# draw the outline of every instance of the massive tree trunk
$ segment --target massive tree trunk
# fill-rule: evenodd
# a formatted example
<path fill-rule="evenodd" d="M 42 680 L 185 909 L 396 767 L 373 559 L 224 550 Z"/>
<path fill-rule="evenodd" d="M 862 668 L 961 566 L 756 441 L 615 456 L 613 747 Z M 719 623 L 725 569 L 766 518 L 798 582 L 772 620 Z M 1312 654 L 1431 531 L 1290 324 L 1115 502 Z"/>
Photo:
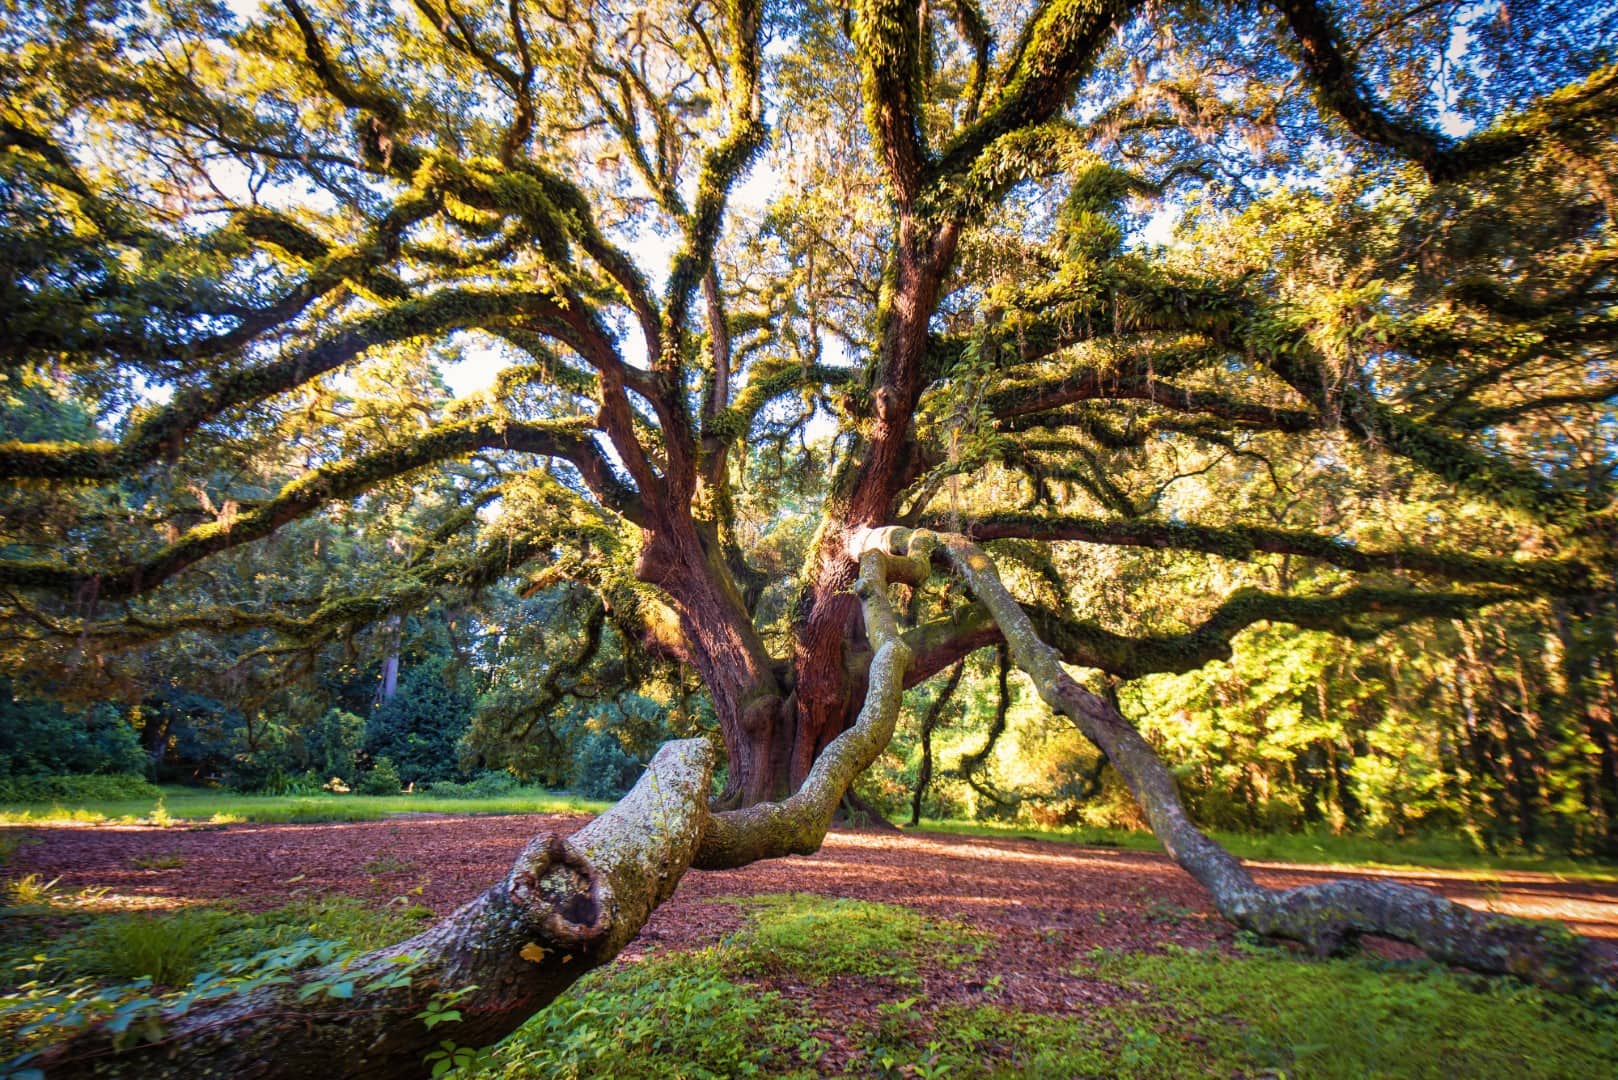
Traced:
<path fill-rule="evenodd" d="M 704 539 L 692 519 L 676 517 L 649 534 L 637 565 L 637 577 L 667 593 L 679 618 L 679 635 L 685 640 L 684 658 L 696 667 L 709 691 L 728 754 L 727 785 L 719 803 L 732 807 L 783 798 L 790 792 L 783 746 L 784 696 L 770 658 L 715 541 Z"/>

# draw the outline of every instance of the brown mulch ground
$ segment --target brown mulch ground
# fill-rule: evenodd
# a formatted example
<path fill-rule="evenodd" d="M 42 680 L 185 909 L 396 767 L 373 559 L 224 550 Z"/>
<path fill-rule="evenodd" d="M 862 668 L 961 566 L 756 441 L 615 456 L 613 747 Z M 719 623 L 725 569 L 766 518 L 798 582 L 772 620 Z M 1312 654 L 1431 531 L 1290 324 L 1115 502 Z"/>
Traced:
<path fill-rule="evenodd" d="M 1066 973 L 1075 959 L 1094 948 L 1137 950 L 1173 943 L 1189 947 L 1231 941 L 1232 931 L 1215 913 L 1205 891 L 1162 855 L 1021 839 L 1009 840 L 838 830 L 814 856 L 785 858 L 722 873 L 691 872 L 624 955 L 633 962 L 650 951 L 708 946 L 741 925 L 743 913 L 732 905 L 706 903 L 715 897 L 797 891 L 895 903 L 967 922 L 995 935 L 985 969 L 1001 976 L 1003 999 L 1024 1008 L 1066 1012 L 1099 1002 L 1117 989 Z M 342 894 L 381 904 L 400 897 L 444 915 L 499 877 L 528 839 L 544 829 L 570 834 L 588 817 L 524 815 L 497 817 L 412 816 L 377 822 L 316 824 L 245 824 L 197 828 L 117 826 L 6 827 L 26 834 L 4 874 L 13 878 L 37 872 L 60 892 L 105 888 L 96 906 L 145 908 L 227 900 L 256 911 L 304 897 Z M 1618 885 L 1564 880 L 1549 874 L 1355 871 L 1397 877 L 1489 911 L 1561 919 L 1577 931 L 1601 939 L 1618 958 Z M 1344 870 L 1259 863 L 1254 868 L 1265 885 L 1284 886 L 1343 875 Z M 970 999 L 984 988 L 950 972 L 928 972 L 926 991 L 933 999 Z M 163 870 L 135 865 L 171 859 L 180 864 Z"/>

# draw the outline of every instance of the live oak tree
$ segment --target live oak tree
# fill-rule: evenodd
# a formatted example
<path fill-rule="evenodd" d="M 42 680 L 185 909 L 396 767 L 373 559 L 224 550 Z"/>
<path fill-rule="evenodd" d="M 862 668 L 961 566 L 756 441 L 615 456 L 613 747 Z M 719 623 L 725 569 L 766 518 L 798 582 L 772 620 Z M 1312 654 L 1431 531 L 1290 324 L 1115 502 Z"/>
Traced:
<path fill-rule="evenodd" d="M 608 623 L 620 647 L 697 672 L 724 739 L 726 787 L 710 802 L 711 748 L 701 739 L 668 744 L 625 800 L 568 841 L 536 839 L 502 883 L 425 935 L 352 966 L 335 998 L 330 971 L 172 1012 L 142 1048 L 92 1029 L 46 1055 L 51 1076 L 122 1063 L 143 1073 L 408 1073 L 441 1038 L 415 1019 L 435 997 L 467 984 L 456 1041 L 494 1040 L 624 945 L 690 866 L 714 870 L 817 846 L 846 788 L 888 742 L 904 690 L 996 645 L 1123 775 L 1161 841 L 1238 925 L 1333 952 L 1367 933 L 1401 938 L 1455 963 L 1572 987 L 1590 975 L 1588 945 L 1549 928 L 1481 916 L 1414 888 L 1343 882 L 1273 894 L 1194 827 L 1152 745 L 1063 665 L 1123 678 L 1198 668 L 1259 620 L 1367 637 L 1404 622 L 1550 596 L 1598 613 L 1612 607 L 1614 422 L 1614 11 L 1597 5 L 1048 2 L 824 5 L 547 3 L 345 5 L 283 0 L 249 16 L 204 3 L 8 4 L 5 33 L 3 358 L 8 384 L 92 411 L 96 426 L 0 444 L 8 495 L 3 559 L 9 654 L 71 665 L 164 640 L 322 641 L 502 579 L 577 590 L 584 642 L 536 692 L 559 699 L 595 659 Z M 254 547 L 325 514 L 410 492 L 429 478 L 444 495 L 418 548 L 338 590 L 244 601 Z M 1092 579 L 1108 546 L 1325 569 L 1268 588 L 1114 613 Z M 814 534 L 787 590 L 764 573 L 757 459 L 782 453 L 819 416 L 835 425 Z M 432 361 L 466 351 L 504 361 L 490 389 L 442 405 L 410 389 Z M 1202 521 L 1175 513 L 1175 485 L 1200 475 L 1225 496 Z M 1152 199 L 1185 213 L 1177 242 L 1153 247 L 1139 229 Z M 1400 530 L 1371 513 L 1381 500 L 1431 507 Z M 353 405 L 382 372 L 375 410 Z"/>

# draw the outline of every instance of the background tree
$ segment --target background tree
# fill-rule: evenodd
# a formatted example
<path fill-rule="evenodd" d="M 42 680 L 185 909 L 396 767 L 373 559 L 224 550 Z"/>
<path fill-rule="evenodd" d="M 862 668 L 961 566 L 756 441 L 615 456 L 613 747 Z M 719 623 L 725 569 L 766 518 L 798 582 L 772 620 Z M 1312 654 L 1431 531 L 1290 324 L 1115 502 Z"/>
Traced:
<path fill-rule="evenodd" d="M 1543 931 L 1482 920 L 1421 892 L 1351 884 L 1272 895 L 1194 828 L 1151 744 L 1054 659 L 1124 679 L 1199 669 L 1259 620 L 1367 639 L 1416 618 L 1456 619 L 1507 601 L 1611 609 L 1612 343 L 1613 10 L 1593 5 L 1143 5 L 1130 0 L 834 5 L 517 3 L 475 11 L 427 0 L 408 11 L 285 0 L 248 18 L 196 2 L 12 8 L 4 37 L 5 369 L 52 380 L 97 425 L 93 436 L 0 445 L 0 475 L 14 482 L 1 569 L 14 650 L 74 670 L 88 656 L 174 635 L 301 651 L 516 574 L 591 590 L 623 643 L 699 676 L 726 752 L 726 788 L 710 812 L 706 744 L 674 743 L 621 805 L 569 843 L 537 841 L 505 883 L 409 948 L 428 957 L 408 988 L 368 982 L 375 1023 L 456 979 L 486 986 L 466 1033 L 493 1037 L 624 943 L 689 863 L 715 869 L 817 845 L 833 805 L 889 739 L 903 690 L 994 644 L 1110 759 L 1166 845 L 1239 924 L 1333 950 L 1370 931 L 1411 939 L 1443 958 L 1563 984 L 1582 971 L 1583 952 Z M 262 592 L 250 551 L 377 500 L 396 502 L 423 542 L 359 565 L 330 593 Z M 823 415 L 837 425 L 813 534 L 747 521 L 749 458 Z M 1271 582 L 1189 597 L 1104 583 L 1092 545 L 1173 550 L 1280 569 Z M 278 989 L 241 1014 L 180 1020 L 181 1054 L 264 1069 L 288 1004 Z M 419 1064 L 422 1032 L 375 1030 L 317 1009 L 299 1019 L 300 1053 L 381 1070 Z M 449 401 L 433 396 L 427 363 L 461 348 L 505 362 L 489 390 Z M 1175 245 L 1146 243 L 1141 200 L 1169 198 L 1188 215 Z M 789 194 L 733 208 L 734 189 L 766 153 Z M 802 556 L 790 606 L 743 545 Z M 1212 488 L 1195 517 L 1178 513 L 1179 490 L 1196 476 Z M 1606 643 L 1580 649 L 1580 688 Z M 929 559 L 952 568 L 953 584 L 930 585 Z M 901 630 L 888 582 L 906 593 Z"/>

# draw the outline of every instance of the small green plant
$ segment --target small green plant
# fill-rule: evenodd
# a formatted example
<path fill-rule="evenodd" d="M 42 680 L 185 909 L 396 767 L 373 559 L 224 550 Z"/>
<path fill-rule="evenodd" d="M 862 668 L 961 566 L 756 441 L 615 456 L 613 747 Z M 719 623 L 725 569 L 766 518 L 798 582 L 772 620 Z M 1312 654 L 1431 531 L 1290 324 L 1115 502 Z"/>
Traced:
<path fill-rule="evenodd" d="M 362 868 L 365 873 L 372 876 L 380 876 L 402 872 L 411 868 L 411 864 L 403 861 L 391 855 L 382 855 L 373 858 L 362 864 Z"/>
<path fill-rule="evenodd" d="M 183 868 L 186 864 L 186 860 L 181 856 L 174 854 L 160 854 L 162 855 L 136 856 L 131 859 L 131 865 L 137 869 L 159 870 Z"/>
<path fill-rule="evenodd" d="M 95 925 L 85 934 L 88 946 L 87 965 L 93 974 L 123 983 L 145 978 L 158 985 L 177 986 L 189 981 L 198 972 L 205 949 L 223 932 L 228 916 L 217 909 L 199 909 L 160 916 L 145 914 L 112 917 Z"/>
<path fill-rule="evenodd" d="M 390 758 L 383 756 L 377 759 L 372 769 L 363 775 L 359 783 L 360 794 L 371 795 L 398 795 L 403 787 L 399 772 Z"/>
<path fill-rule="evenodd" d="M 38 907 L 49 906 L 56 897 L 54 888 L 60 878 L 44 881 L 41 874 L 32 873 L 6 884 L 5 894 L 8 904 L 20 907 Z"/>

